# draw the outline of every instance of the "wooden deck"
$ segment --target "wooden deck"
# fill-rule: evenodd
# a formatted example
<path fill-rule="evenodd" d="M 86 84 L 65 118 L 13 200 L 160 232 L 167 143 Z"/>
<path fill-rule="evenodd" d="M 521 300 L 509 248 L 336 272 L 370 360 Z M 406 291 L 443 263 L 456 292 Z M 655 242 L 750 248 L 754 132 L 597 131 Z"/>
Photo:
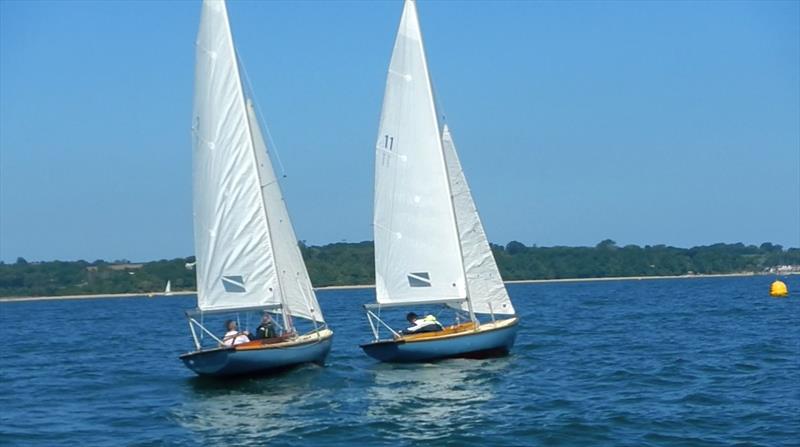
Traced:
<path fill-rule="evenodd" d="M 268 339 L 255 340 L 245 343 L 235 345 L 234 349 L 238 351 L 266 349 L 277 348 L 284 348 L 316 341 L 328 338 L 334 334 L 328 329 L 323 329 L 317 332 L 314 332 L 295 337 L 291 336 L 276 337 Z"/>
<path fill-rule="evenodd" d="M 427 332 L 418 334 L 404 335 L 395 340 L 409 342 L 427 341 L 432 339 L 456 337 L 470 333 L 491 331 L 497 329 L 503 328 L 517 323 L 517 317 L 506 319 L 493 322 L 482 324 L 478 326 L 473 322 L 467 322 L 456 325 L 445 327 L 442 331 L 434 332 Z"/>
<path fill-rule="evenodd" d="M 432 332 L 426 332 L 415 334 L 403 335 L 400 339 L 408 341 L 436 338 L 474 330 L 476 326 L 474 322 L 467 322 L 456 325 L 445 327 L 442 331 Z"/>

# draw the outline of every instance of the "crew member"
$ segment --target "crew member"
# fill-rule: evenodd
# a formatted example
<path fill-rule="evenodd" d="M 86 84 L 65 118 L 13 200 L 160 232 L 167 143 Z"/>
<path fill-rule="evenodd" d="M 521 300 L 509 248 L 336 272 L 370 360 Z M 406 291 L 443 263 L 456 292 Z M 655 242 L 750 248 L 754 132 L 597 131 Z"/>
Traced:
<path fill-rule="evenodd" d="M 256 330 L 255 339 L 265 339 L 277 337 L 277 333 L 276 326 L 269 313 L 265 312 L 262 318 L 261 323 Z"/>
<path fill-rule="evenodd" d="M 411 334 L 442 331 L 443 327 L 436 319 L 436 317 L 432 315 L 427 315 L 423 318 L 419 318 L 413 311 L 407 314 L 406 318 L 412 326 L 411 326 L 401 332 L 405 335 Z"/>
<path fill-rule="evenodd" d="M 227 330 L 222 340 L 224 346 L 232 346 L 236 345 L 250 341 L 249 332 L 247 331 L 240 332 L 238 329 L 238 325 L 236 321 L 232 320 L 227 320 L 225 325 Z"/>

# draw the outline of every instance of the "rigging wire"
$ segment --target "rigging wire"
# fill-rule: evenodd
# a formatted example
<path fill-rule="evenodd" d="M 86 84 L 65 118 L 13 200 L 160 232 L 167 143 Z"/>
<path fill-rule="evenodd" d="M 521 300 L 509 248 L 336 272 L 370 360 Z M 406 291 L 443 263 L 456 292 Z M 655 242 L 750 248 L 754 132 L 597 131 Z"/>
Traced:
<path fill-rule="evenodd" d="M 264 117 L 258 101 L 248 73 L 244 63 L 239 55 L 237 50 L 236 55 L 237 62 L 240 67 L 240 72 L 244 74 L 244 79 L 247 89 L 251 96 L 255 111 L 258 123 L 266 132 L 268 147 L 268 152 L 274 152 L 276 160 L 280 169 L 282 178 L 287 178 L 287 175 L 279 153 L 278 147 L 273 138 L 269 127 Z"/>
<path fill-rule="evenodd" d="M 445 111 L 444 103 L 440 99 L 439 95 L 437 93 L 438 89 L 435 82 L 428 63 L 427 58 L 427 50 L 425 53 L 426 65 L 428 68 L 428 79 L 430 83 L 431 91 L 433 98 L 434 106 L 437 117 L 437 121 L 440 127 L 439 131 L 441 132 L 447 123 L 447 115 Z"/>

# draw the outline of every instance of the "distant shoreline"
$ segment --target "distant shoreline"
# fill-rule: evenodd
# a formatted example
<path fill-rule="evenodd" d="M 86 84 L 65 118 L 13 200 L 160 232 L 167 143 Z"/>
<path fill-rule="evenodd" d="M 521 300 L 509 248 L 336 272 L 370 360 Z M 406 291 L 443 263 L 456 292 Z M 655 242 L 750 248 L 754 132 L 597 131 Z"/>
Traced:
<path fill-rule="evenodd" d="M 29 296 L 23 297 L 0 297 L 0 303 L 5 302 L 42 301 L 57 300 L 77 300 L 88 299 L 111 298 L 133 298 L 137 297 L 146 298 L 157 298 L 190 295 L 196 294 L 196 291 L 176 291 L 166 295 L 162 292 L 138 293 L 99 294 L 66 295 L 48 296 L 39 296 L 33 297 Z"/>
<path fill-rule="evenodd" d="M 783 276 L 800 274 L 796 272 L 789 272 L 778 275 L 773 273 L 741 272 L 743 273 L 717 274 L 706 274 L 659 276 L 608 277 L 592 278 L 539 279 L 535 280 L 517 280 L 505 281 L 506 285 L 524 284 L 561 283 L 586 282 L 617 281 L 648 280 L 717 278 L 732 277 L 763 276 Z M 194 295 L 197 291 L 177 291 L 165 296 L 164 292 L 108 294 L 97 294 L 25 297 L 0 297 L 0 303 L 9 302 L 17 302 L 63 300 L 75 300 L 109 298 L 132 298 L 136 297 L 147 298 L 161 298 L 165 297 Z M 354 290 L 375 288 L 375 285 L 344 285 L 340 286 L 328 286 L 315 288 L 316 291 L 339 290 Z"/>
<path fill-rule="evenodd" d="M 738 277 L 755 276 L 769 276 L 774 274 L 769 273 L 741 272 L 740 273 L 714 274 L 671 275 L 657 276 L 639 276 L 617 277 L 576 278 L 552 279 L 530 280 L 517 280 L 505 281 L 505 284 L 526 284 L 547 283 L 570 282 L 585 282 L 608 281 L 639 280 L 681 279 Z"/>

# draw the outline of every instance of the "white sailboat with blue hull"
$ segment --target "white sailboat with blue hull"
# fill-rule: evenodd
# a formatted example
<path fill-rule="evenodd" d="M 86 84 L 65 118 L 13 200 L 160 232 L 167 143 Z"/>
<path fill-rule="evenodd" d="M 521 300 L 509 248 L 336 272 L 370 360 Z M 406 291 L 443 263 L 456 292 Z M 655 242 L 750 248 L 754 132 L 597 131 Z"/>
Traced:
<path fill-rule="evenodd" d="M 376 151 L 374 213 L 376 286 L 376 303 L 365 306 L 374 340 L 361 346 L 367 354 L 381 361 L 394 362 L 425 361 L 453 357 L 483 357 L 507 354 L 513 345 L 518 327 L 518 320 L 494 259 L 457 155 L 454 142 L 447 126 L 440 123 L 428 69 L 415 1 L 406 0 L 389 67 Z M 389 308 L 434 305 L 445 305 L 457 310 L 456 323 L 435 332 L 405 334 L 394 329 L 381 318 L 381 311 Z M 381 330 L 388 333 L 386 338 L 381 338 Z"/>
<path fill-rule="evenodd" d="M 224 0 L 203 0 L 201 21 L 197 39 L 193 125 L 193 183 L 197 292 L 197 309 L 186 313 L 196 350 L 180 356 L 187 367 L 200 375 L 219 376 L 265 373 L 308 362 L 323 363 L 330 350 L 333 333 L 328 329 L 314 293 L 251 100 L 243 87 Z M 232 339 L 222 338 L 207 328 L 208 322 L 226 314 L 240 321 L 240 315 L 254 312 L 274 319 L 279 333 L 250 341 L 235 333 Z"/>

